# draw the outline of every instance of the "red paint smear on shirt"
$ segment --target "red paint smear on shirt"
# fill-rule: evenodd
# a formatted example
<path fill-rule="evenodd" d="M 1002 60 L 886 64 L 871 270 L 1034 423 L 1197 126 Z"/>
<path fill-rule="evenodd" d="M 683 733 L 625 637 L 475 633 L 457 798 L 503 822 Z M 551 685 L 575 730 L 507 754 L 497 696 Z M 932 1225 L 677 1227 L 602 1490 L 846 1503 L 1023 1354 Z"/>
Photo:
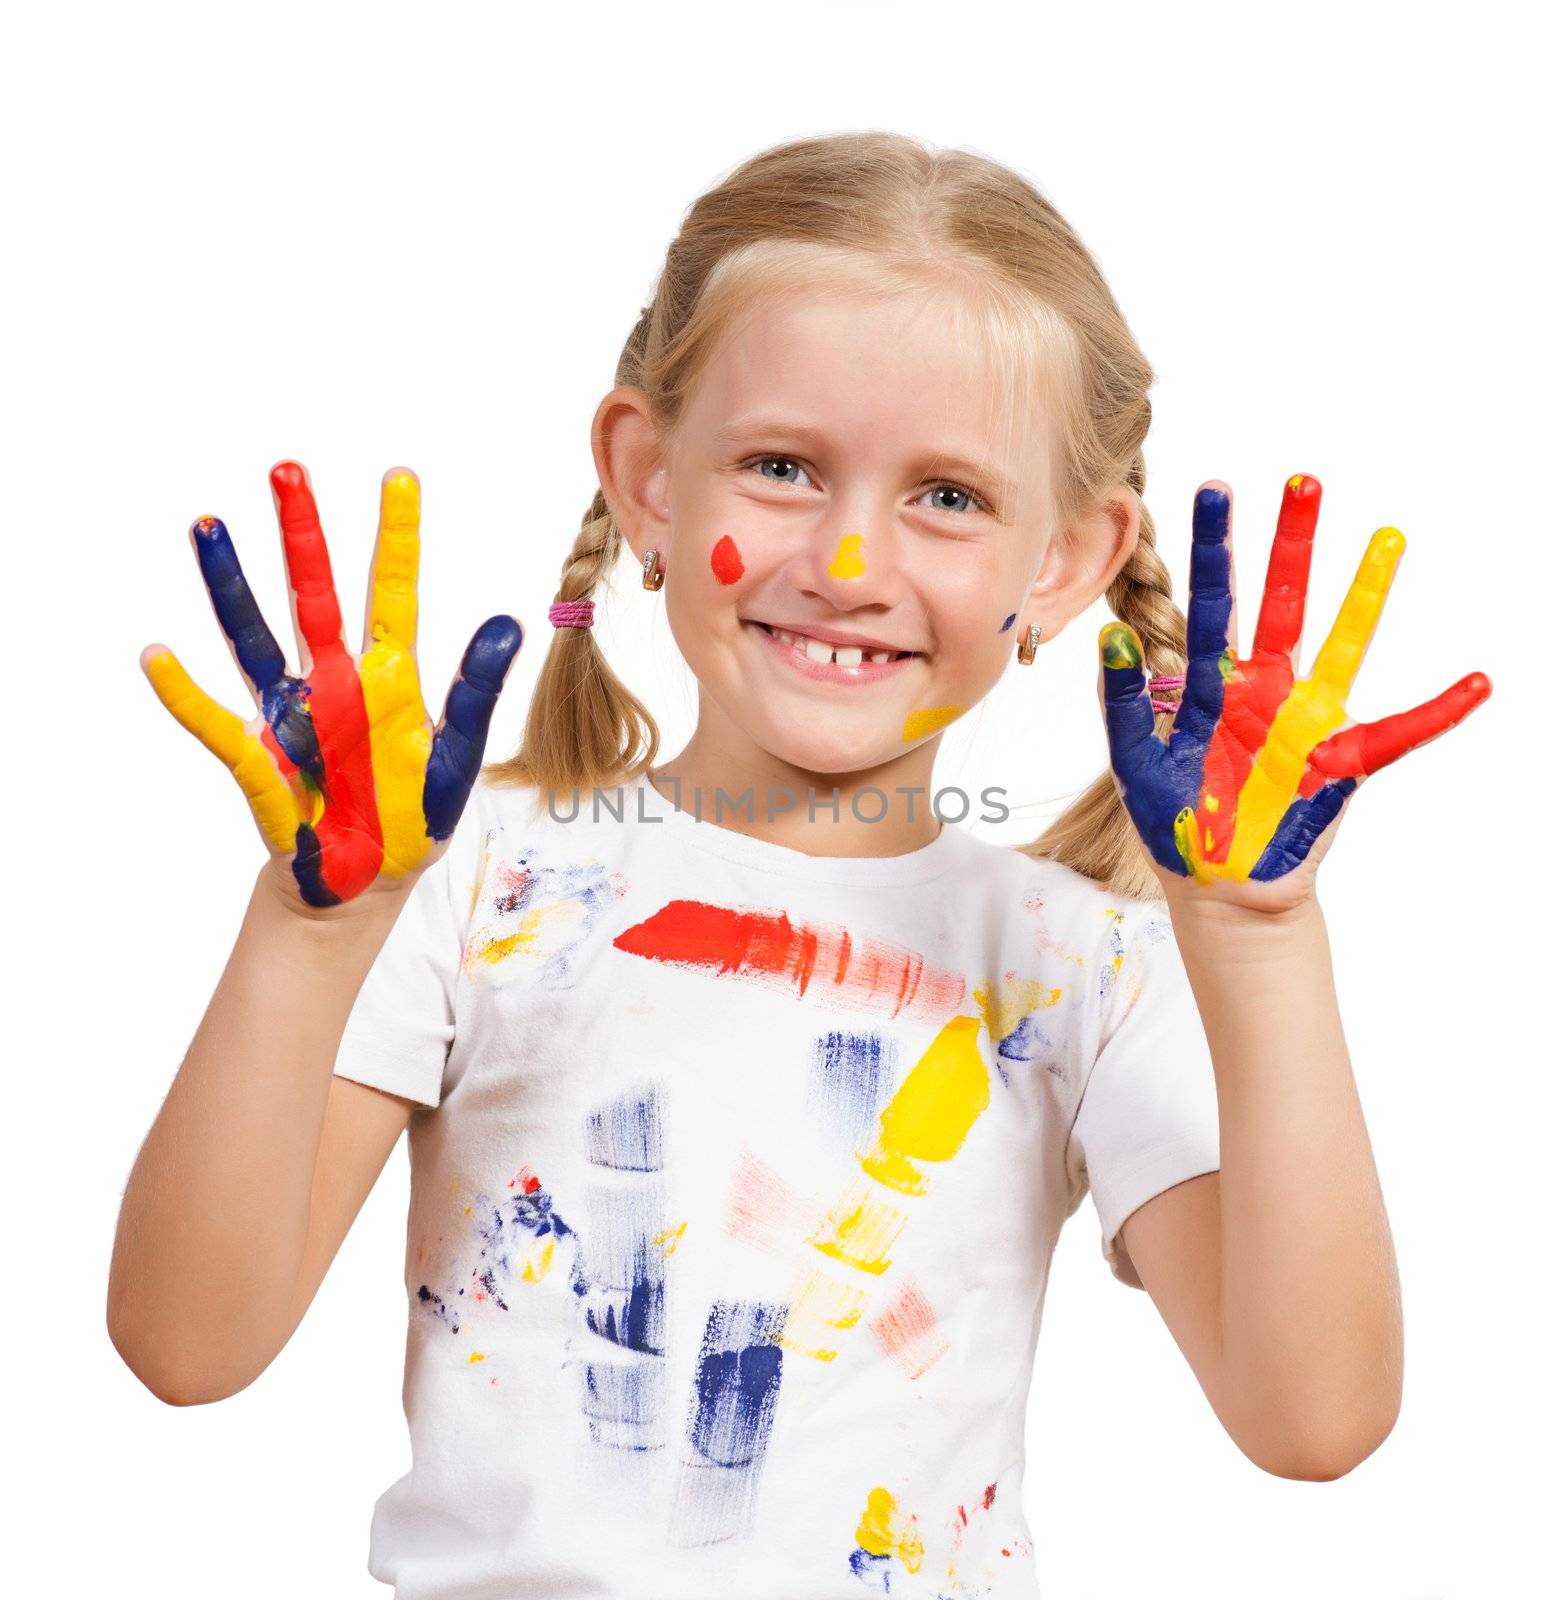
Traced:
<path fill-rule="evenodd" d="M 714 546 L 711 555 L 711 565 L 713 573 L 720 583 L 727 586 L 736 582 L 744 575 L 744 566 L 737 546 L 731 536 L 722 536 Z"/>
<path fill-rule="evenodd" d="M 871 937 L 854 940 L 845 928 L 813 923 L 794 924 L 785 913 L 747 912 L 690 900 L 674 900 L 647 919 L 623 931 L 612 943 L 625 953 L 747 979 L 806 995 L 810 991 L 843 1003 L 897 1016 L 906 1011 L 933 1014 L 958 1010 L 968 989 L 962 974 L 927 967 L 919 953 Z"/>

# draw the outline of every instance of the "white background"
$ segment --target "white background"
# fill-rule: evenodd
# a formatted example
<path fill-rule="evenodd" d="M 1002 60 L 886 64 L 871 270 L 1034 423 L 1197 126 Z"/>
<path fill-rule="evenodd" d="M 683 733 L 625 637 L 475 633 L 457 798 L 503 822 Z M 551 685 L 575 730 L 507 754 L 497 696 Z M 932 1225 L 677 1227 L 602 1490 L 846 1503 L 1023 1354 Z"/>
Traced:
<path fill-rule="evenodd" d="M 211 1408 L 164 1407 L 118 1361 L 103 1330 L 108 1251 L 123 1182 L 224 962 L 263 850 L 233 781 L 158 705 L 135 659 L 146 642 L 168 642 L 210 692 L 250 715 L 185 538 L 193 516 L 224 516 L 275 630 L 290 642 L 267 468 L 285 455 L 310 465 L 348 618 L 361 616 L 381 471 L 404 461 L 424 480 L 421 666 L 434 716 L 468 634 L 489 613 L 511 610 L 530 632 L 495 721 L 490 752 L 510 753 L 549 632 L 543 612 L 593 485 L 587 426 L 685 206 L 739 160 L 787 136 L 877 126 L 990 153 L 1040 185 L 1094 250 L 1158 375 L 1148 497 L 1182 598 L 1194 486 L 1217 475 L 1231 483 L 1246 640 L 1284 478 L 1307 469 L 1326 487 L 1307 629 L 1320 642 L 1371 531 L 1393 522 L 1410 543 L 1351 706 L 1367 720 L 1412 705 L 1479 667 L 1496 692 L 1472 720 L 1364 785 L 1321 876 L 1345 1021 L 1397 1239 L 1407 1308 L 1407 1398 L 1398 1430 L 1367 1464 L 1332 1484 L 1280 1482 L 1238 1456 L 1146 1296 L 1107 1276 L 1090 1207 L 1073 1219 L 1057 1256 L 1029 1415 L 1029 1508 L 1048 1600 L 1412 1600 L 1545 1593 L 1542 1357 L 1544 1045 L 1528 1014 L 1542 999 L 1545 476 L 1542 40 L 1503 7 L 1255 7 L 590 4 L 539 18 L 528 7 L 271 4 L 34 7 L 8 24 L 4 70 L 4 415 L 10 688 L 11 1077 L 7 1438 L 22 1500 L 5 1555 L 7 1593 L 363 1597 L 383 1593 L 363 1566 L 373 1498 L 408 1465 L 399 1398 L 406 1163 L 399 1149 L 293 1342 L 247 1392 Z M 1004 783 L 1026 806 L 996 837 L 1026 839 L 1103 766 L 1094 609 L 948 734 L 937 782 Z M 603 643 L 662 719 L 669 754 L 688 736 L 693 686 L 631 564 L 602 616 Z"/>

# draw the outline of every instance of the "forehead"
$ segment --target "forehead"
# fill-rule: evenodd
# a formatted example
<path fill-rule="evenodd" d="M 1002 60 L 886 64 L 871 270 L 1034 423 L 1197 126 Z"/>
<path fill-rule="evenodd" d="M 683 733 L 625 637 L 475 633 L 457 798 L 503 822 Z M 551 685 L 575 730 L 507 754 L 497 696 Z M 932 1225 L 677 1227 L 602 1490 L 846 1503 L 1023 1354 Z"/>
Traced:
<path fill-rule="evenodd" d="M 969 306 L 951 291 L 923 289 L 880 297 L 806 290 L 759 296 L 736 316 L 711 353 L 694 386 L 684 421 L 730 438 L 743 426 L 776 419 L 824 430 L 838 445 L 865 440 L 911 454 L 937 448 L 1008 473 L 1028 455 L 1034 430 L 1031 397 L 1023 393 L 1016 423 L 1000 400 L 998 372 L 984 327 Z"/>

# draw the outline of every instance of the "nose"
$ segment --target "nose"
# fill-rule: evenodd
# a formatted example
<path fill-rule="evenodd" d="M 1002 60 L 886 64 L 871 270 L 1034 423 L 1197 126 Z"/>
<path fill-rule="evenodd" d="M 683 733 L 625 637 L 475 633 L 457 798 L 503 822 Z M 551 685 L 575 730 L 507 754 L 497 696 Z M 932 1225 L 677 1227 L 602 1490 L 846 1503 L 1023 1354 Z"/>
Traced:
<path fill-rule="evenodd" d="M 902 593 L 901 545 L 890 507 L 859 497 L 850 497 L 815 522 L 809 534 L 797 580 L 800 587 L 841 612 L 872 604 L 891 605 L 897 603 Z"/>

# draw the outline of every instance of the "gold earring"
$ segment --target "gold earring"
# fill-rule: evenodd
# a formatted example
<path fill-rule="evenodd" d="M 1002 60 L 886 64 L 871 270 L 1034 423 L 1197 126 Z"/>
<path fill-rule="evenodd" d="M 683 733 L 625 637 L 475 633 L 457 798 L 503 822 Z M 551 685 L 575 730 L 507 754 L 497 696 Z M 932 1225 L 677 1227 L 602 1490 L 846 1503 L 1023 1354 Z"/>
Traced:
<path fill-rule="evenodd" d="M 655 549 L 651 549 L 646 552 L 642 578 L 643 588 L 650 591 L 660 590 L 664 582 L 665 572 L 659 561 L 659 552 Z"/>
<path fill-rule="evenodd" d="M 1019 664 L 1031 664 L 1034 660 L 1042 629 L 1040 624 L 1030 624 L 1019 638 L 1018 657 Z"/>

